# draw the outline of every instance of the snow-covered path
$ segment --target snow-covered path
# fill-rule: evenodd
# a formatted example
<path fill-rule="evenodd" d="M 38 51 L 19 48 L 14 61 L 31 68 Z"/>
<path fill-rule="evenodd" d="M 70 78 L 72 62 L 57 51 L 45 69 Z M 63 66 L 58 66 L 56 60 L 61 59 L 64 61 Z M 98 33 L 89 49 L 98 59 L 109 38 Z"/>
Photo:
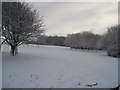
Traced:
<path fill-rule="evenodd" d="M 14 57 L 10 56 L 8 46 L 3 46 L 3 52 L 2 71 L 3 79 L 2 84 L 3 88 L 91 88 L 85 85 L 87 85 L 96 83 L 98 84 L 92 87 L 93 88 L 112 88 L 117 86 L 118 82 L 118 60 L 119 59 L 106 56 L 106 53 L 102 51 L 93 51 L 73 50 L 69 49 L 71 48 L 65 47 L 51 46 L 47 46 L 43 47 L 43 46 L 38 47 L 34 45 L 24 46 L 26 45 L 19 47 L 19 55 Z"/>

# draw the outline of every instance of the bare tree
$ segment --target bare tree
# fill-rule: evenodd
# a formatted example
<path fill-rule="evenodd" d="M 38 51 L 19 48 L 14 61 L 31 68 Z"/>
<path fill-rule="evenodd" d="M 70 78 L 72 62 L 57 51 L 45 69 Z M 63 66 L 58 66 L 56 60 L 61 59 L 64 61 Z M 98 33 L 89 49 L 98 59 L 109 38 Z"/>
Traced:
<path fill-rule="evenodd" d="M 13 56 L 17 54 L 18 54 L 17 47 L 25 42 L 36 35 L 36 33 L 43 33 L 44 29 L 44 26 L 42 18 L 44 17 L 39 18 L 39 16 L 36 10 L 33 10 L 29 4 L 25 2 L 2 2 L 2 35 L 5 39 L 5 40 L 11 47 L 11 51 L 10 51 Z"/>

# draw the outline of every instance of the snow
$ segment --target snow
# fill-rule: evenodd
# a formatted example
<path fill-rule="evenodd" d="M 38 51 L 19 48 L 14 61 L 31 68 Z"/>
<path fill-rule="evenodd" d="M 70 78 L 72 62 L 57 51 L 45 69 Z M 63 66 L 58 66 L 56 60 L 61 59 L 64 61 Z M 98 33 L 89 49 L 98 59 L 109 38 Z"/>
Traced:
<path fill-rule="evenodd" d="M 2 89 L 2 53 L 0 51 L 0 89 Z"/>
<path fill-rule="evenodd" d="M 3 76 L 2 87 L 5 88 L 112 88 L 117 86 L 118 84 L 118 59 L 116 58 L 111 57 L 107 56 L 106 52 L 102 51 L 94 51 L 76 50 L 72 50 L 68 47 L 50 46 L 44 46 L 30 45 L 23 45 L 19 47 L 19 52 L 18 56 L 12 57 L 14 56 L 10 56 L 9 52 L 9 48 L 6 44 L 2 47 L 3 59 L 2 64 Z M 92 85 L 95 84 L 93 87 L 89 87 L 89 85 Z"/>

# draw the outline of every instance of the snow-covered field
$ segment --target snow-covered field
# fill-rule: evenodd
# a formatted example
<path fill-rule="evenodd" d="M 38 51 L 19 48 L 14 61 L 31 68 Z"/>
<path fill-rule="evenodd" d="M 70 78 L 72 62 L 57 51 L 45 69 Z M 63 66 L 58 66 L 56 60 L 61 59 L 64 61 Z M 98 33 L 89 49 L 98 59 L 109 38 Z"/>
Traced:
<path fill-rule="evenodd" d="M 9 51 L 9 47 L 5 45 L 4 45 L 2 49 L 3 54 L 2 69 L 2 79 L 3 79 L 2 83 L 2 87 L 5 88 L 92 88 L 86 85 L 93 85 L 92 89 L 93 88 L 112 88 L 117 86 L 118 84 L 118 59 L 107 56 L 105 52 L 101 51 L 91 51 L 75 50 L 71 50 L 71 49 L 67 47 L 49 46 L 44 46 L 28 45 L 29 46 L 24 45 L 19 47 L 19 55 L 14 57 L 10 56 Z"/>
<path fill-rule="evenodd" d="M 0 51 L 0 89 L 2 89 L 2 53 Z"/>

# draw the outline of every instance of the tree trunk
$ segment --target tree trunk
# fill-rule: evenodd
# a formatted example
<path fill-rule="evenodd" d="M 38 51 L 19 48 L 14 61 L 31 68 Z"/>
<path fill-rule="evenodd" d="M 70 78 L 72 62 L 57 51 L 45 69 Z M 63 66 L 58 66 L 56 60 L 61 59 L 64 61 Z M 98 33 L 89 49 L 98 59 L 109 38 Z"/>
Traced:
<path fill-rule="evenodd" d="M 18 51 L 17 46 L 11 46 L 10 55 L 14 56 L 18 54 Z"/>

